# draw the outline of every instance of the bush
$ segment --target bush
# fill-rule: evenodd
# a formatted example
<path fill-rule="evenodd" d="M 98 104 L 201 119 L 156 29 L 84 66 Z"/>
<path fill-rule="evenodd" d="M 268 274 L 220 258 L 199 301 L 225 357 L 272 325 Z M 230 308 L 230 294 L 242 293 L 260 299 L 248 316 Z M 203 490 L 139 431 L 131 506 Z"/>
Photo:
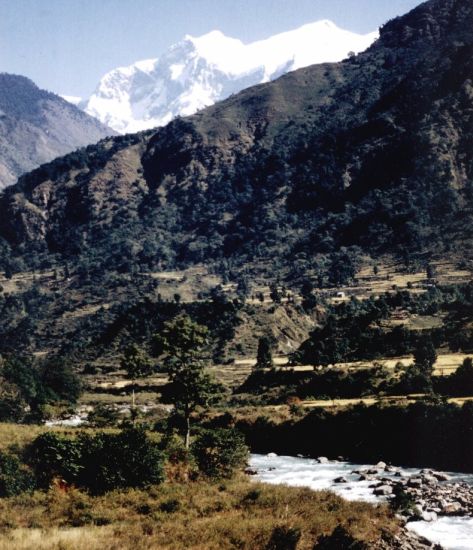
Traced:
<path fill-rule="evenodd" d="M 266 547 L 266 550 L 296 550 L 299 541 L 301 537 L 301 533 L 300 529 L 282 526 L 283 527 L 276 527 L 273 531 L 272 535 L 268 544 Z"/>
<path fill-rule="evenodd" d="M 357 540 L 349 534 L 345 528 L 339 525 L 330 535 L 319 537 L 313 549 L 314 550 L 367 550 L 368 546 L 364 543 Z"/>
<path fill-rule="evenodd" d="M 160 506 L 160 511 L 171 514 L 176 512 L 180 509 L 181 505 L 179 500 L 175 499 L 171 499 L 164 501 Z"/>
<path fill-rule="evenodd" d="M 143 487 L 163 481 L 163 472 L 162 455 L 157 443 L 150 440 L 143 428 L 129 427 L 117 434 L 99 434 L 95 436 L 82 436 L 84 469 L 79 480 L 81 484 L 94 493 L 101 493 L 118 488 L 133 487 Z"/>
<path fill-rule="evenodd" d="M 35 480 L 31 471 L 23 465 L 16 456 L 1 452 L 0 455 L 0 497 L 9 497 L 17 495 L 27 491 L 33 491 L 35 487 Z"/>
<path fill-rule="evenodd" d="M 224 429 L 218 429 L 211 431 L 205 431 L 197 438 L 192 447 L 192 451 L 194 455 L 200 471 L 209 477 L 220 478 L 231 477 L 237 469 L 242 468 L 246 465 L 249 450 L 244 441 L 243 435 L 234 430 Z"/>
<path fill-rule="evenodd" d="M 414 513 L 415 498 L 404 490 L 404 488 L 399 486 L 395 486 L 394 490 L 394 494 L 389 503 L 390 506 L 393 511 L 409 515 Z"/>
<path fill-rule="evenodd" d="M 64 479 L 67 483 L 77 484 L 81 471 L 84 467 L 82 461 L 82 442 L 78 439 L 74 439 L 51 432 L 47 432 L 37 437 L 33 442 L 27 451 L 27 460 L 33 469 L 35 474 L 38 485 L 43 488 L 48 488 L 53 480 L 56 478 Z"/>
<path fill-rule="evenodd" d="M 163 479 L 162 455 L 156 443 L 150 440 L 143 428 L 128 428 L 116 434 L 99 433 L 93 436 L 82 434 L 76 438 L 70 438 L 52 433 L 43 434 L 34 441 L 28 452 L 28 459 L 35 472 L 39 486 L 47 488 L 55 478 L 61 478 L 67 483 L 83 487 L 96 494 L 100 494 L 117 488 L 134 487 L 143 487 L 151 484 L 160 483 Z"/>
<path fill-rule="evenodd" d="M 103 404 L 98 404 L 100 405 L 95 406 L 92 412 L 90 412 L 87 419 L 88 423 L 96 427 L 100 428 L 117 425 L 119 422 L 120 416 L 118 412 L 111 407 Z"/>
<path fill-rule="evenodd" d="M 17 393 L 11 392 L 12 393 L 4 392 L 0 393 L 0 422 L 12 422 L 17 423 L 23 421 L 26 415 L 26 404 Z"/>

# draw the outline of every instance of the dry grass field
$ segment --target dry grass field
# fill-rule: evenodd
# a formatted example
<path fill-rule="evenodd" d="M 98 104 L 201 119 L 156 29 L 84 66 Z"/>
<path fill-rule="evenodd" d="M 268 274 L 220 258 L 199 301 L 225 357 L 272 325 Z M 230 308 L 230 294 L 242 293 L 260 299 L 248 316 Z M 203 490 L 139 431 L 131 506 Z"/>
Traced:
<path fill-rule="evenodd" d="M 316 492 L 306 489 L 258 484 L 243 476 L 233 480 L 216 483 L 207 482 L 167 483 L 144 490 L 116 491 L 101 497 L 92 497 L 73 489 L 65 493 L 53 488 L 48 492 L 0 500 L 0 550 L 118 550 L 139 549 L 182 550 L 233 550 L 237 548 L 249 550 L 262 550 L 266 548 L 275 527 L 292 528 L 301 532 L 298 550 L 311 550 L 316 539 L 322 534 L 330 534 L 338 524 L 342 524 L 356 537 L 374 545 L 382 532 L 396 533 L 400 527 L 385 505 L 374 507 L 364 503 L 348 502 L 328 492 Z"/>

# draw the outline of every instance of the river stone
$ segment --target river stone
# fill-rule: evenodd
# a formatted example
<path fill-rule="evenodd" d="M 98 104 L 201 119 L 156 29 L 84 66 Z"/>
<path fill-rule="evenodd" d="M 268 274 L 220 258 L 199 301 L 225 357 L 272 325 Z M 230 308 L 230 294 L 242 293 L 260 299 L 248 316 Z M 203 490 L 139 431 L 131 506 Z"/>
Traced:
<path fill-rule="evenodd" d="M 441 472 L 433 472 L 432 476 L 433 475 L 438 481 L 448 481 L 451 479 L 449 475 L 445 473 Z"/>
<path fill-rule="evenodd" d="M 436 521 L 437 519 L 437 515 L 434 511 L 426 512 L 428 511 L 424 512 L 421 515 L 422 520 L 429 522 Z"/>
<path fill-rule="evenodd" d="M 410 478 L 408 481 L 408 486 L 414 488 L 420 488 L 422 485 L 422 479 L 420 478 Z"/>
<path fill-rule="evenodd" d="M 338 477 L 334 479 L 334 483 L 347 483 L 347 479 L 345 477 L 341 476 L 342 477 Z"/>
<path fill-rule="evenodd" d="M 323 457 L 318 457 L 317 460 L 320 464 L 325 464 L 329 463 L 329 461 L 327 457 L 325 457 L 321 456 Z"/>
<path fill-rule="evenodd" d="M 275 458 L 279 455 L 275 454 L 277 453 L 271 452 L 267 454 L 267 457 L 270 458 Z"/>
<path fill-rule="evenodd" d="M 374 489 L 374 494 L 378 496 L 384 496 L 391 495 L 393 491 L 393 490 L 392 486 L 387 485 L 383 485 Z"/>
<path fill-rule="evenodd" d="M 387 464 L 385 462 L 381 461 L 377 463 L 376 466 L 377 469 L 386 469 Z"/>
<path fill-rule="evenodd" d="M 422 477 L 422 480 L 430 485 L 434 485 L 438 483 L 438 482 L 437 478 L 432 475 L 428 474 L 424 474 Z"/>
<path fill-rule="evenodd" d="M 375 478 L 372 476 L 367 475 L 365 474 L 361 474 L 358 479 L 358 481 L 373 481 Z"/>
<path fill-rule="evenodd" d="M 463 509 L 462 508 L 461 504 L 458 502 L 452 502 L 454 503 L 449 503 L 442 507 L 442 513 L 447 514 L 454 514 L 459 512 Z"/>

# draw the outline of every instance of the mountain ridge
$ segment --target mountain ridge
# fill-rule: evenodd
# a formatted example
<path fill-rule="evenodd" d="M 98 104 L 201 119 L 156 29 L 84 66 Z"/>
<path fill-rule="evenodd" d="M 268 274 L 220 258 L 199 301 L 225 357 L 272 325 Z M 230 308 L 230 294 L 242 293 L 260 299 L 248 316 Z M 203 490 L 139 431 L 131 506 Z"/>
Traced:
<path fill-rule="evenodd" d="M 14 183 L 20 175 L 56 157 L 61 156 L 77 148 L 99 140 L 107 135 L 114 135 L 113 131 L 53 93 L 42 90 L 26 77 L 4 73 L 0 73 L 0 189 Z"/>
<path fill-rule="evenodd" d="M 88 269 L 100 273 L 106 270 L 126 271 L 171 269 L 204 262 L 229 272 L 262 260 L 272 266 L 270 272 L 324 271 L 343 249 L 346 257 L 355 257 L 360 250 L 371 255 L 396 254 L 408 260 L 417 254 L 450 254 L 456 248 L 468 257 L 472 224 L 472 161 L 473 39 L 467 25 L 473 22 L 473 6 L 464 0 L 432 0 L 382 27 L 380 38 L 370 49 L 341 63 L 316 65 L 290 73 L 275 81 L 255 86 L 186 119 L 177 119 L 162 129 L 107 140 L 31 173 L 0 197 L 0 206 L 9 215 L 0 222 L 0 234 L 13 257 L 23 247 L 32 247 L 43 260 L 57 255 L 88 264 Z"/>
<path fill-rule="evenodd" d="M 245 44 L 239 40 L 225 36 L 221 31 L 215 30 L 199 37 L 186 35 L 183 40 L 173 45 L 159 58 L 139 61 L 129 66 L 117 68 L 104 75 L 92 96 L 81 103 L 81 107 L 88 113 L 122 133 L 127 133 L 164 125 L 177 116 L 186 116 L 229 96 L 247 87 L 272 80 L 289 71 L 323 61 L 339 61 L 352 52 L 358 52 L 370 45 L 377 36 L 377 32 L 361 35 L 340 29 L 333 23 L 327 20 L 323 20 L 275 35 L 267 39 Z"/>

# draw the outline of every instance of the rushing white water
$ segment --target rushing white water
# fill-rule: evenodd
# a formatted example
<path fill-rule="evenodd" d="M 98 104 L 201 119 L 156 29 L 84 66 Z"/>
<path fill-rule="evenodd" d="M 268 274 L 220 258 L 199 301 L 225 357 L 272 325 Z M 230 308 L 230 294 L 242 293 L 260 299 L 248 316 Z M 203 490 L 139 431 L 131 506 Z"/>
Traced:
<path fill-rule="evenodd" d="M 407 526 L 411 530 L 433 542 L 440 544 L 446 549 L 451 550 L 471 550 L 473 547 L 473 518 L 457 517 L 442 517 L 436 521 L 430 523 L 421 521 L 408 523 Z"/>
<path fill-rule="evenodd" d="M 348 500 L 359 500 L 374 503 L 386 500 L 386 497 L 375 496 L 369 486 L 374 482 L 370 481 L 357 481 L 360 475 L 350 473 L 354 470 L 373 468 L 373 465 L 361 465 L 345 462 L 330 462 L 322 465 L 315 459 L 282 456 L 260 455 L 252 454 L 250 461 L 250 467 L 258 472 L 256 478 L 261 481 L 274 484 L 286 484 L 290 486 L 303 486 L 318 490 L 328 489 Z M 433 522 L 418 521 L 409 523 L 408 528 L 432 541 L 440 544 L 447 550 L 473 550 L 473 518 L 455 517 L 443 517 Z M 449 473 L 452 482 L 465 481 L 473 485 L 473 475 Z M 401 475 L 408 477 L 419 473 L 420 469 L 408 468 L 400 468 Z M 335 483 L 334 480 L 339 477 L 344 477 L 348 483 Z M 383 471 L 383 477 L 389 477 L 393 476 Z"/>
<path fill-rule="evenodd" d="M 50 420 L 45 422 L 45 425 L 49 427 L 59 426 L 72 427 L 77 427 L 83 425 L 85 421 L 85 417 L 77 414 L 65 419 Z"/>

